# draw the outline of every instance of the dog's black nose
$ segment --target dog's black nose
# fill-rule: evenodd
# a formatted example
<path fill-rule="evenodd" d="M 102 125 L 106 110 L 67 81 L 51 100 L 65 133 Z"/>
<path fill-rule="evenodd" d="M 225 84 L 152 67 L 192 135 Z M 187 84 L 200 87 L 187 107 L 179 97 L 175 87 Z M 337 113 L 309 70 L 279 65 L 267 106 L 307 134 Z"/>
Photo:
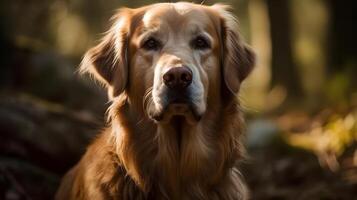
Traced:
<path fill-rule="evenodd" d="M 180 67 L 175 67 L 171 68 L 167 71 L 164 73 L 163 78 L 164 84 L 168 87 L 172 89 L 184 89 L 189 86 L 192 82 L 192 72 L 188 67 L 184 66 Z"/>

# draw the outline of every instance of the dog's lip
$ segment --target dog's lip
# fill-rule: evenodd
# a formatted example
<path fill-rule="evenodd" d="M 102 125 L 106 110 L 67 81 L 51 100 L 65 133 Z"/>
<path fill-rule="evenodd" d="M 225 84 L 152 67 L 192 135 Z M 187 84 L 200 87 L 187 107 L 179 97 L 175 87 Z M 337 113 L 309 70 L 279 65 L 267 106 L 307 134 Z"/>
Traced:
<path fill-rule="evenodd" d="M 202 116 L 202 115 L 197 112 L 193 105 L 186 103 L 179 103 L 175 102 L 175 103 L 168 104 L 165 108 L 160 111 L 154 112 L 149 113 L 149 116 L 154 120 L 158 122 L 160 122 L 164 120 L 166 114 L 169 112 L 169 116 L 167 117 L 171 118 L 177 116 L 182 116 L 186 117 L 188 121 L 197 122 L 201 120 Z"/>

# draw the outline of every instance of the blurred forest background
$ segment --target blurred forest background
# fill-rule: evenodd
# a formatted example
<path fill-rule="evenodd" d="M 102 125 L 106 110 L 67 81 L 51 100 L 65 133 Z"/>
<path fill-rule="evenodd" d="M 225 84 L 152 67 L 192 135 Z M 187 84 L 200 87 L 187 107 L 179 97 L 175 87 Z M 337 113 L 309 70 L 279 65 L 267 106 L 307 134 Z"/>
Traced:
<path fill-rule="evenodd" d="M 247 144 L 249 156 L 243 165 L 243 173 L 252 191 L 252 199 L 357 199 L 357 21 L 357 2 L 350 0 L 235 0 L 219 2 L 231 4 L 240 20 L 242 34 L 258 53 L 258 63 L 251 77 L 245 83 L 240 94 L 248 122 Z M 90 0 L 1 0 L 0 6 L 0 199 L 12 200 L 23 199 L 51 199 L 64 172 L 77 162 L 89 142 L 104 124 L 104 113 L 108 105 L 105 91 L 86 78 L 79 77 L 76 71 L 82 55 L 90 47 L 95 44 L 110 25 L 108 21 L 115 9 L 123 6 L 136 7 L 160 1 L 138 0 L 108 0 L 104 1 Z M 210 5 L 217 2 L 208 0 L 204 3 Z"/>

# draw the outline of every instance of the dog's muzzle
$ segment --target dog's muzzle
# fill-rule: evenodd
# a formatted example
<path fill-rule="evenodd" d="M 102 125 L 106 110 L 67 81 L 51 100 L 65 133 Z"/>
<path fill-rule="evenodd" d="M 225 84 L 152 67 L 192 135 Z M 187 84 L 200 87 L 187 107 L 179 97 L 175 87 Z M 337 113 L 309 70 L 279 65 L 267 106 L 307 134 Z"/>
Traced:
<path fill-rule="evenodd" d="M 201 117 L 196 111 L 194 106 L 190 87 L 192 84 L 193 78 L 193 74 L 190 68 L 186 66 L 182 66 L 178 67 L 173 67 L 169 68 L 163 73 L 162 77 L 162 81 L 164 85 L 161 90 L 160 94 L 162 110 L 159 111 L 150 116 L 157 121 L 162 121 L 164 118 L 169 119 L 173 116 L 184 116 L 188 118 L 193 118 L 187 120 L 193 120 L 198 121 Z"/>

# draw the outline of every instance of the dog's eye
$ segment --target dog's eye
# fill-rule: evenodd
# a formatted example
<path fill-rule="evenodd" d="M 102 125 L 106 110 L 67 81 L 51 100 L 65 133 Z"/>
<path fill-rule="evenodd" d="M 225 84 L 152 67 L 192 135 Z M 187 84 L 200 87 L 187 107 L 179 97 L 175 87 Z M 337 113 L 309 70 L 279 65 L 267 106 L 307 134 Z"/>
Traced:
<path fill-rule="evenodd" d="M 161 47 L 161 43 L 157 40 L 154 38 L 148 38 L 150 39 L 146 40 L 142 46 L 142 48 L 146 49 L 147 50 L 157 50 Z"/>
<path fill-rule="evenodd" d="M 204 37 L 203 36 L 199 36 L 197 37 L 191 42 L 191 46 L 195 49 L 203 50 L 206 49 L 210 48 L 210 44 L 208 40 Z"/>

